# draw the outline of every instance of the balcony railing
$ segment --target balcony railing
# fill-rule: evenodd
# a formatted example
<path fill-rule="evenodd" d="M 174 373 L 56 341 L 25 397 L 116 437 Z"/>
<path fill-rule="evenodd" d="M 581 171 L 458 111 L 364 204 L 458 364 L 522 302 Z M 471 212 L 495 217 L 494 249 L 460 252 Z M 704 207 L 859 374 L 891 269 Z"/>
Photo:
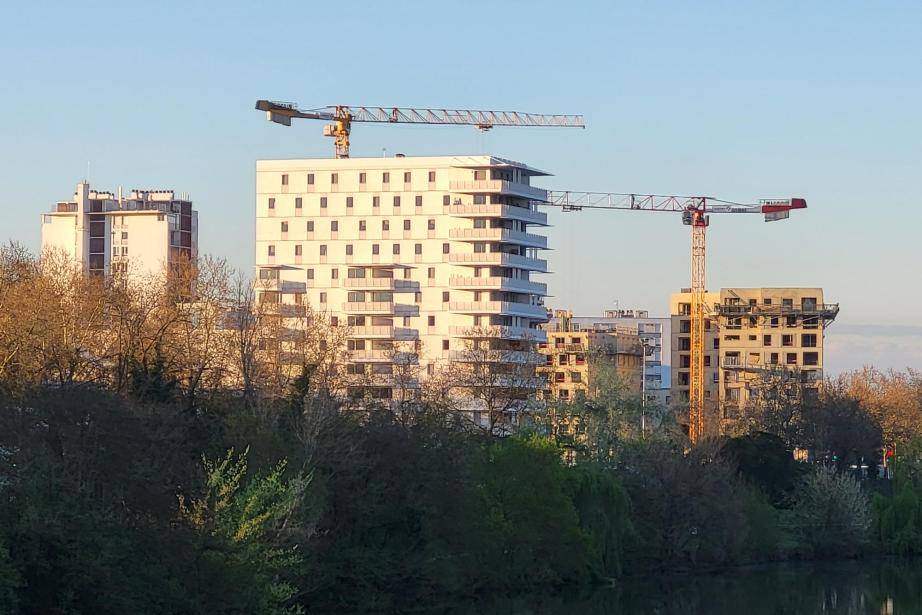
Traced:
<path fill-rule="evenodd" d="M 527 293 L 543 296 L 547 295 L 547 285 L 542 283 L 512 278 L 502 277 L 485 277 L 451 276 L 448 284 L 453 288 L 472 289 L 491 289 Z"/>
<path fill-rule="evenodd" d="M 449 189 L 453 192 L 476 194 L 485 193 L 491 193 L 512 195 L 540 201 L 547 201 L 547 191 L 527 184 L 502 180 L 475 180 L 473 181 L 458 181 L 450 182 Z"/>
<path fill-rule="evenodd" d="M 411 280 L 400 279 L 396 279 L 392 277 L 382 277 L 378 278 L 372 277 L 366 277 L 364 278 L 344 278 L 344 285 L 346 288 L 367 289 L 402 291 L 407 291 L 411 292 L 419 289 L 419 283 Z"/>
<path fill-rule="evenodd" d="M 472 327 L 452 326 L 448 329 L 451 336 L 463 338 L 486 338 L 509 339 L 521 339 L 530 340 L 536 343 L 542 343 L 547 341 L 547 335 L 543 330 L 534 328 L 493 325 L 491 326 Z"/>
<path fill-rule="evenodd" d="M 465 363 L 506 363 L 522 365 L 544 365 L 546 360 L 544 355 L 536 352 L 526 351 L 487 349 L 474 349 L 470 350 L 450 351 L 449 356 L 450 361 Z"/>
<path fill-rule="evenodd" d="M 484 302 L 449 302 L 449 310 L 454 312 L 474 314 L 491 314 L 512 315 L 521 316 L 537 320 L 547 321 L 547 310 L 542 306 L 521 303 L 498 301 L 486 301 Z"/>
<path fill-rule="evenodd" d="M 524 256 L 502 252 L 476 252 L 472 253 L 453 253 L 448 255 L 447 261 L 453 263 L 459 264 L 482 265 L 493 265 L 511 267 L 540 272 L 547 272 L 547 261 L 543 259 L 532 258 Z"/>
<path fill-rule="evenodd" d="M 533 224 L 547 226 L 547 214 L 528 208 L 505 204 L 456 204 L 450 206 L 448 213 L 455 216 L 464 217 L 495 217 L 522 221 Z"/>
<path fill-rule="evenodd" d="M 452 228 L 449 232 L 449 237 L 453 239 L 466 240 L 483 240 L 519 244 L 539 248 L 547 248 L 547 237 L 530 233 L 501 228 Z"/>

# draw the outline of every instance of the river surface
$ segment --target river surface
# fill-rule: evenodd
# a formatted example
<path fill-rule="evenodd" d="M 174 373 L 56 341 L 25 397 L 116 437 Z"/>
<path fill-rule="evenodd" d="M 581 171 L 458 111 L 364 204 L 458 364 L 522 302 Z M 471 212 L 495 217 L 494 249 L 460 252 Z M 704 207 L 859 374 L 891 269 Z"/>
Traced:
<path fill-rule="evenodd" d="M 883 559 L 842 562 L 825 562 L 805 564 L 777 564 L 747 567 L 719 574 L 657 575 L 624 579 L 614 588 L 597 589 L 582 595 L 561 594 L 501 600 L 473 611 L 487 615 L 648 615 L 893 615 L 922 615 L 922 559 Z"/>

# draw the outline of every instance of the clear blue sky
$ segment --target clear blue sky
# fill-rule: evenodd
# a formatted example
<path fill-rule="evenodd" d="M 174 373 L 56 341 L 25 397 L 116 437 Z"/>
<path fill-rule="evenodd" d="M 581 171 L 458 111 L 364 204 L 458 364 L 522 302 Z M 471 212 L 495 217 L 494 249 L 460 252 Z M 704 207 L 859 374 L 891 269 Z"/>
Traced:
<path fill-rule="evenodd" d="M 828 363 L 835 370 L 871 362 L 886 366 L 922 365 L 921 209 L 919 199 L 922 81 L 920 75 L 922 4 L 907 2 L 432 2 L 281 2 L 7 3 L 0 21 L 0 240 L 15 239 L 37 248 L 40 213 L 72 192 L 90 160 L 90 181 L 101 188 L 161 187 L 190 192 L 200 212 L 202 250 L 224 256 L 241 269 L 253 266 L 254 161 L 259 158 L 327 157 L 333 149 L 317 121 L 286 128 L 269 123 L 252 107 L 257 98 L 297 101 L 304 107 L 338 104 L 502 109 L 586 115 L 588 130 L 498 129 L 485 135 L 463 127 L 355 126 L 352 155 L 490 153 L 524 161 L 554 173 L 543 185 L 560 189 L 705 194 L 739 200 L 798 195 L 808 198 L 809 209 L 784 222 L 766 225 L 753 216 L 714 216 L 708 242 L 708 287 L 818 285 L 843 311 L 829 333 Z M 665 313 L 669 293 L 688 284 L 688 231 L 677 219 L 647 213 L 552 214 L 550 304 L 590 315 L 618 303 Z"/>

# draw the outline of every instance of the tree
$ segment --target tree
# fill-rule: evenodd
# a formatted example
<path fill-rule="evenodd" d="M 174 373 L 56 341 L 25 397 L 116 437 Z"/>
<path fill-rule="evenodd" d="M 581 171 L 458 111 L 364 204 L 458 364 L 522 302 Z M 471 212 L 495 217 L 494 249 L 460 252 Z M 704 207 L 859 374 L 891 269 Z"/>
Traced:
<path fill-rule="evenodd" d="M 866 541 L 871 521 L 871 515 L 868 499 L 857 480 L 850 476 L 838 473 L 831 468 L 817 467 L 814 472 L 807 475 L 796 492 L 793 506 L 789 516 L 789 522 L 801 543 L 809 547 L 812 554 L 823 557 L 830 556 L 850 556 L 859 551 Z"/>

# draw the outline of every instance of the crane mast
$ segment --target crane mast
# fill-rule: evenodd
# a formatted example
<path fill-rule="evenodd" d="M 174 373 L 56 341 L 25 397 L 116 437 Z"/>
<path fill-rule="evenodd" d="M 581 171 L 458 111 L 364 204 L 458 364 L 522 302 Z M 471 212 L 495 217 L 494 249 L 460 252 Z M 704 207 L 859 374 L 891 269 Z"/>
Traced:
<path fill-rule="evenodd" d="M 683 224 L 691 227 L 691 277 L 689 395 L 688 436 L 694 443 L 706 436 L 705 421 L 705 356 L 706 308 L 705 301 L 706 279 L 706 234 L 710 213 L 761 213 L 767 223 L 788 218 L 791 210 L 806 208 L 806 201 L 801 198 L 779 199 L 764 199 L 757 203 L 741 203 L 708 197 L 656 195 L 629 193 L 548 191 L 548 200 L 538 205 L 559 207 L 564 212 L 586 209 L 599 209 L 681 213 Z"/>
<path fill-rule="evenodd" d="M 470 125 L 485 131 L 497 126 L 542 127 L 571 127 L 586 128 L 582 115 L 553 115 L 506 111 L 430 109 L 391 107 L 372 107 L 339 105 L 301 111 L 295 103 L 258 100 L 255 109 L 265 112 L 269 121 L 290 127 L 292 119 L 316 119 L 333 122 L 324 127 L 323 135 L 334 138 L 336 159 L 349 158 L 350 137 L 352 122 L 425 124 L 444 125 Z"/>

